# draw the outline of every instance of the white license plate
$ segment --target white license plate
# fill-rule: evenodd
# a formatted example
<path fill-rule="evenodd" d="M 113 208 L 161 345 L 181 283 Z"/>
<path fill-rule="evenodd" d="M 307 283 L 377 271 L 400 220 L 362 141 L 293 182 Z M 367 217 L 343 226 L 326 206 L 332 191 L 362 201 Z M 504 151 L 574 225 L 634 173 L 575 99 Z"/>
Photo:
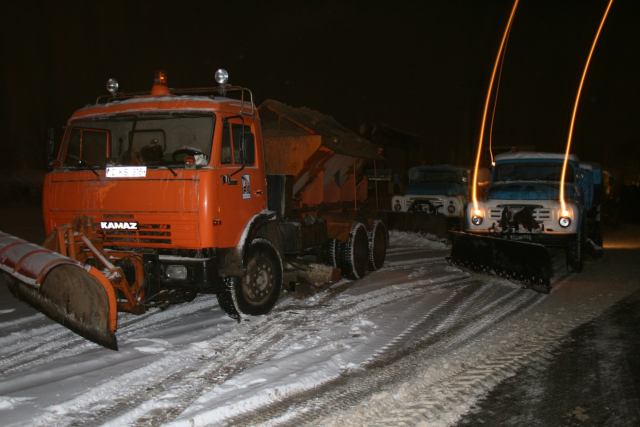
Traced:
<path fill-rule="evenodd" d="M 106 167 L 106 176 L 118 178 L 123 177 L 146 177 L 147 167 L 145 166 L 131 166 L 127 167 Z"/>

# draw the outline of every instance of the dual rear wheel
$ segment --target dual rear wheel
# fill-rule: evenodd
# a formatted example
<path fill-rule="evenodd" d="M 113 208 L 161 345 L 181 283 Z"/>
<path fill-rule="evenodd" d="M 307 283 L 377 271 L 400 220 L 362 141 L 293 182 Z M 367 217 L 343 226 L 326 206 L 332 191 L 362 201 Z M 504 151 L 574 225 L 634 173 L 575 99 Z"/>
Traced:
<path fill-rule="evenodd" d="M 386 250 L 388 245 L 388 235 L 387 230 L 384 224 L 381 220 L 375 220 L 371 229 L 367 230 L 365 225 L 361 222 L 357 221 L 353 223 L 347 242 L 343 242 L 333 239 L 329 242 L 330 251 L 334 267 L 341 268 L 343 276 L 352 280 L 363 278 L 367 270 L 374 271 L 379 270 L 383 266 L 386 254 Z"/>

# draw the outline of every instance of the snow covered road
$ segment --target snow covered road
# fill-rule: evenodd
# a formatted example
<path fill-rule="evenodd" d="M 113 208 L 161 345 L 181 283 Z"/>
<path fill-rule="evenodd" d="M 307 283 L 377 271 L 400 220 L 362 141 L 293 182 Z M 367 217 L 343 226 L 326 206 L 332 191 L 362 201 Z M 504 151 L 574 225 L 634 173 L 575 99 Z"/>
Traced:
<path fill-rule="evenodd" d="M 13 298 L 4 287 L 0 287 L 0 424 L 6 426 L 245 425 L 393 425 L 404 416 L 410 426 L 426 421 L 451 425 L 479 398 L 526 360 L 544 357 L 548 349 L 573 323 L 556 324 L 551 314 L 539 310 L 549 305 L 550 296 L 523 289 L 504 280 L 472 275 L 450 266 L 444 258 L 450 250 L 444 245 L 410 233 L 393 233 L 385 268 L 355 282 L 343 281 L 323 289 L 301 288 L 295 293 L 286 293 L 269 316 L 253 317 L 238 324 L 221 311 L 214 296 L 200 295 L 195 301 L 137 316 L 119 313 L 118 353 L 88 342 Z M 593 314 L 588 309 L 583 316 L 574 316 L 576 323 Z M 566 275 L 555 277 L 560 287 L 568 280 Z M 563 273 L 563 259 L 553 267 Z"/>

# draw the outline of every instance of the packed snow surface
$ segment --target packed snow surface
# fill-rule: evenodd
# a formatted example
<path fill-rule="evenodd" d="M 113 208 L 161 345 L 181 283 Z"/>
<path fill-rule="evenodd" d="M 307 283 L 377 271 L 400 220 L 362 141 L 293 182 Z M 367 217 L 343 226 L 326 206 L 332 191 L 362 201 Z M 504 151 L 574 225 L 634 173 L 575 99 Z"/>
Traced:
<path fill-rule="evenodd" d="M 4 286 L 0 287 L 0 420 L 1 426 L 142 425 L 195 426 L 214 425 L 300 425 L 316 418 L 323 425 L 363 425 L 372 421 L 354 409 L 336 406 L 337 417 L 328 412 L 333 402 L 351 402 L 350 380 L 371 381 L 372 395 L 352 401 L 390 414 L 389 408 L 399 408 L 399 402 L 411 400 L 404 394 L 413 390 L 415 399 L 427 387 L 442 387 L 431 398 L 431 404 L 449 411 L 437 417 L 443 425 L 454 423 L 486 389 L 496 384 L 496 377 L 482 383 L 464 405 L 447 407 L 436 400 L 452 401 L 445 383 L 492 353 L 520 342 L 509 339 L 508 331 L 497 327 L 548 303 L 550 298 L 501 279 L 475 275 L 451 266 L 445 259 L 450 248 L 441 242 L 413 233 L 393 232 L 384 268 L 358 281 L 343 281 L 317 289 L 299 286 L 295 293 L 285 293 L 269 316 L 249 317 L 238 323 L 221 312 L 214 295 L 201 295 L 191 303 L 175 305 L 165 310 L 153 309 L 140 316 L 119 313 L 117 337 L 120 351 L 114 352 L 85 340 L 12 297 Z M 380 365 L 389 364 L 389 369 L 372 379 L 366 376 Z M 549 314 L 535 318 L 535 325 L 555 323 Z M 409 348 L 423 359 L 397 356 Z M 340 401 L 330 392 L 341 387 L 344 391 Z M 389 375 L 389 386 L 378 384 Z M 419 376 L 411 373 L 420 367 Z"/>

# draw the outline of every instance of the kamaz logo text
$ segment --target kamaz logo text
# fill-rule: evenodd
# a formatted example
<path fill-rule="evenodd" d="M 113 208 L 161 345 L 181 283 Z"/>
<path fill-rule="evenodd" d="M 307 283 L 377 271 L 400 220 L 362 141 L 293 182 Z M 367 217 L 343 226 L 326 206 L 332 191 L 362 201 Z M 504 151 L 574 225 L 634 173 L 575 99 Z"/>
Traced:
<path fill-rule="evenodd" d="M 138 222 L 120 222 L 100 221 L 100 228 L 104 230 L 138 230 Z"/>

